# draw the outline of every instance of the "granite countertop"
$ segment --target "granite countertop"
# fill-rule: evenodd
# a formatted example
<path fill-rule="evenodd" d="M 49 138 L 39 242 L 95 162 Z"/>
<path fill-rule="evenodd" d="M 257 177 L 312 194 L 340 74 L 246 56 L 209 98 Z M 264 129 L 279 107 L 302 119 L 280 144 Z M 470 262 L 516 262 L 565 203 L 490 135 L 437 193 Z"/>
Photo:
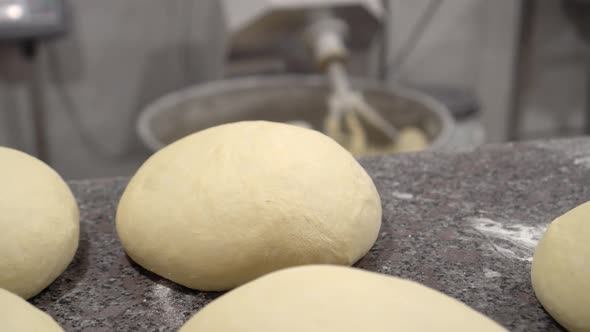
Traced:
<path fill-rule="evenodd" d="M 562 330 L 542 308 L 533 293 L 530 281 L 531 258 L 536 243 L 551 220 L 572 208 L 590 199 L 590 138 L 511 145 L 488 146 L 469 153 L 451 153 L 429 152 L 364 159 L 362 163 L 375 181 L 382 199 L 383 209 L 383 224 L 379 238 L 374 247 L 356 266 L 369 270 L 416 280 L 458 299 L 495 320 L 512 331 L 557 331 Z M 114 216 L 118 200 L 126 184 L 126 178 L 70 182 L 81 209 L 81 237 L 80 246 L 74 261 L 59 278 L 31 302 L 50 314 L 68 331 L 174 331 L 199 309 L 217 297 L 220 293 L 205 293 L 184 288 L 144 270 L 126 256 L 118 241 L 115 231 Z"/>

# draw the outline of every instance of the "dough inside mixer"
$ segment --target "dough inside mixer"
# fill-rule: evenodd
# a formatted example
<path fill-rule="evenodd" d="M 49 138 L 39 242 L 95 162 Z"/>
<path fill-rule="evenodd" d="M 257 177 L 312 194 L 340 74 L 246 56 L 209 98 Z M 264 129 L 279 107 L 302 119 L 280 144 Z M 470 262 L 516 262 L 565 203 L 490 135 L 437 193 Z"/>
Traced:
<path fill-rule="evenodd" d="M 347 132 L 337 132 L 333 131 L 324 133 L 336 140 L 356 157 L 373 156 L 384 154 L 421 151 L 425 149 L 430 145 L 429 140 L 425 132 L 419 128 L 414 126 L 406 126 L 400 128 L 396 141 L 392 143 L 387 140 L 380 140 L 377 133 L 373 133 L 370 128 L 361 126 L 359 119 L 353 113 L 349 113 L 346 119 L 349 123 L 348 128 L 351 130 Z M 289 121 L 286 123 L 310 129 L 313 127 L 309 122 L 299 120 L 295 121 Z M 327 122 L 334 119 L 328 118 Z M 331 126 L 328 122 L 326 127 Z"/>
<path fill-rule="evenodd" d="M 406 152 L 419 151 L 426 149 L 430 144 L 425 132 L 418 128 L 413 126 L 408 126 L 400 128 L 396 140 L 392 142 L 376 131 L 369 126 L 363 126 L 358 116 L 353 113 L 347 113 L 345 117 L 347 131 L 343 131 L 335 130 L 336 124 L 334 123 L 335 119 L 330 117 L 326 117 L 326 134 L 334 139 L 338 142 L 355 156 L 357 157 Z"/>

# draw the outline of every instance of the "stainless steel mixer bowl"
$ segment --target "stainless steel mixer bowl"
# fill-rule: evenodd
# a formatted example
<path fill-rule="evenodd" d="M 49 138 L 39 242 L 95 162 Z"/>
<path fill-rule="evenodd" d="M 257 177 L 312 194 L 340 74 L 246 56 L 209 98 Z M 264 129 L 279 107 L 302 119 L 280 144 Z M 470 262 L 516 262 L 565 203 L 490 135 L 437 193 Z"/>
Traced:
<path fill-rule="evenodd" d="M 147 147 L 155 151 L 189 134 L 214 126 L 226 123 L 248 120 L 265 120 L 279 122 L 304 121 L 312 125 L 314 129 L 321 130 L 327 109 L 326 98 L 331 91 L 327 83 L 321 76 L 263 76 L 224 80 L 193 87 L 166 95 L 149 106 L 140 114 L 137 127 L 140 138 Z M 367 101 L 371 105 L 396 127 L 414 126 L 424 130 L 430 141 L 430 149 L 437 149 L 445 145 L 449 140 L 454 127 L 454 122 L 447 108 L 441 103 L 418 91 L 400 88 L 386 89 L 370 82 L 356 81 L 352 84 L 362 91 Z"/>

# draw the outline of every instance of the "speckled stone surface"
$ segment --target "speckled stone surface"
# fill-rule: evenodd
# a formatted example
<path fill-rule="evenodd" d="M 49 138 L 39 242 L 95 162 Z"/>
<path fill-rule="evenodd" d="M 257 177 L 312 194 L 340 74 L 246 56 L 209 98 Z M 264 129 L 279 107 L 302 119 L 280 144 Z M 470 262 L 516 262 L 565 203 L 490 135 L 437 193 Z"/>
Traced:
<path fill-rule="evenodd" d="M 560 331 L 559 327 L 542 308 L 534 296 L 530 282 L 530 262 L 533 251 L 548 222 L 572 208 L 590 199 L 590 138 L 511 145 L 489 146 L 470 153 L 450 154 L 429 152 L 367 159 L 362 162 L 375 181 L 382 198 L 383 210 L 383 224 L 379 238 L 373 249 L 356 265 L 361 268 L 416 280 L 456 298 L 487 315 L 512 331 Z M 127 258 L 116 237 L 114 219 L 116 206 L 127 179 L 107 179 L 70 183 L 81 207 L 82 236 L 79 249 L 74 261 L 62 276 L 31 302 L 50 314 L 68 331 L 174 331 L 194 313 L 220 294 L 190 290 L 172 283 L 142 269 Z"/>

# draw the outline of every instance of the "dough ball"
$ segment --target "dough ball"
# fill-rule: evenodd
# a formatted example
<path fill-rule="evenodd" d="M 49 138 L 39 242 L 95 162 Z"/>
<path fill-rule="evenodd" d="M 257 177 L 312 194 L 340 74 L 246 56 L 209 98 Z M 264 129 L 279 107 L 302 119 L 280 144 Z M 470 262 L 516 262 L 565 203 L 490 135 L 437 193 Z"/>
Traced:
<path fill-rule="evenodd" d="M 184 138 L 154 154 L 135 174 L 122 196 L 117 213 L 117 230 L 122 244 L 129 256 L 146 269 L 187 287 L 203 290 L 226 290 L 265 274 L 285 267 L 315 263 L 352 264 L 367 253 L 376 240 L 381 222 L 380 198 L 371 179 L 355 159 L 334 141 L 319 132 L 290 125 L 259 121 L 228 124 L 211 128 Z"/>
<path fill-rule="evenodd" d="M 56 172 L 42 162 L 24 153 L 0 146 L 0 219 L 0 287 L 19 295 L 26 299 L 32 297 L 45 288 L 61 274 L 72 260 L 77 249 L 79 236 L 79 214 L 76 202 L 69 188 Z"/>
<path fill-rule="evenodd" d="M 415 282 L 352 268 L 323 265 L 312 265 L 286 269 L 265 276 L 225 294 L 202 309 L 181 328 L 180 332 L 194 332 L 198 331 L 217 332 L 233 331 L 238 332 L 269 332 L 273 331 L 296 332 L 356 332 L 360 331 L 383 332 L 399 331 L 410 332 L 437 331 L 477 331 L 481 332 L 506 331 L 498 324 L 453 298 Z"/>
<path fill-rule="evenodd" d="M 401 129 L 397 138 L 397 142 L 395 142 L 395 152 L 408 152 L 421 151 L 425 149 L 429 146 L 429 140 L 425 132 L 418 128 L 414 127 L 407 127 Z"/>
<path fill-rule="evenodd" d="M 590 331 L 590 201 L 577 207 L 554 220 L 549 226 L 536 248 L 532 265 L 532 285 L 537 297 L 545 309 L 562 325 L 571 331 Z"/>
<path fill-rule="evenodd" d="M 21 332 L 65 332 L 50 316 L 27 302 L 17 295 L 0 288 L 0 331 Z"/>

